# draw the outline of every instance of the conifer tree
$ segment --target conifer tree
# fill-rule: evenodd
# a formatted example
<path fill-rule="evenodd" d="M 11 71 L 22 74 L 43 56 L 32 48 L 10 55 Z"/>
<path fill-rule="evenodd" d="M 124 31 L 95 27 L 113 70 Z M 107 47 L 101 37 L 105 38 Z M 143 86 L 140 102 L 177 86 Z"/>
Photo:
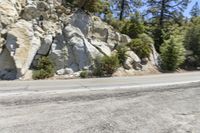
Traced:
<path fill-rule="evenodd" d="M 177 37 L 173 36 L 171 36 L 169 40 L 165 40 L 161 47 L 160 46 L 161 55 L 160 53 L 161 59 L 161 66 L 163 70 L 174 71 L 184 62 L 185 58 L 185 47 L 184 49 L 182 38 Z"/>
<path fill-rule="evenodd" d="M 180 19 L 181 17 L 182 19 L 183 14 L 182 14 L 184 10 L 187 6 L 190 1 L 191 0 L 147 0 L 147 5 L 148 9 L 147 11 L 150 16 L 151 16 L 153 25 L 155 26 L 155 30 L 153 31 L 155 44 L 157 50 L 159 51 L 160 44 L 161 45 L 164 41 L 164 34 L 166 31 L 168 25 L 173 23 L 177 23 Z"/>
<path fill-rule="evenodd" d="M 190 13 L 190 14 L 192 17 L 196 17 L 200 16 L 200 10 L 198 2 L 196 2 L 192 8 L 192 9 Z"/>
<path fill-rule="evenodd" d="M 111 0 L 112 5 L 113 7 L 113 11 L 119 16 L 119 20 L 123 20 L 125 17 L 129 17 L 130 14 L 136 11 L 137 8 L 142 6 L 142 0 Z"/>

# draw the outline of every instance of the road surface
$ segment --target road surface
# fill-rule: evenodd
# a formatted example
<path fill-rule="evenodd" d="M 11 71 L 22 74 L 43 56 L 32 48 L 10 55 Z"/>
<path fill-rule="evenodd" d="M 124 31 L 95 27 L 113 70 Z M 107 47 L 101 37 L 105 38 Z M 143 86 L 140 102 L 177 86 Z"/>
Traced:
<path fill-rule="evenodd" d="M 4 81 L 0 82 L 0 133 L 200 133 L 200 72 L 196 72 L 194 73 L 169 74 L 146 76 L 111 78 L 89 79 L 83 80 L 79 79 L 75 80 L 66 80 L 53 81 L 49 80 L 43 81 Z"/>

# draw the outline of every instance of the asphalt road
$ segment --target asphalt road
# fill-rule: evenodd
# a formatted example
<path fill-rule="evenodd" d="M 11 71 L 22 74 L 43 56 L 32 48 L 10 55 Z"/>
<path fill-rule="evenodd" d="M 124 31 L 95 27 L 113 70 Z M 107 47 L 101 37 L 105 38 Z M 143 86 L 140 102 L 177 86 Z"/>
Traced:
<path fill-rule="evenodd" d="M 43 81 L 4 81 L 0 82 L 0 133 L 200 133 L 200 72 L 193 73 L 171 74 L 158 75 L 114 78 L 88 79 L 84 80 L 79 79 L 75 80 L 63 80 L 53 81 L 49 80 Z"/>

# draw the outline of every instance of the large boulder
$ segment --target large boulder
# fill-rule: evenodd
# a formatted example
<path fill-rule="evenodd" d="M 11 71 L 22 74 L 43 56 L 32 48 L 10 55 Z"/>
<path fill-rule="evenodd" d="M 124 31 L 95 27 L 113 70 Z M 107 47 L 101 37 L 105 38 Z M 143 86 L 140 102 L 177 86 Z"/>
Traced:
<path fill-rule="evenodd" d="M 159 66 L 159 55 L 155 48 L 154 44 L 151 44 L 152 52 L 150 55 L 150 58 L 149 58 L 152 64 L 156 66 Z"/>
<path fill-rule="evenodd" d="M 31 3 L 29 3 L 29 4 L 25 6 L 24 11 L 22 16 L 23 18 L 24 19 L 29 21 L 33 19 L 38 19 L 39 21 L 40 17 L 41 16 L 42 16 L 46 19 L 48 19 L 48 13 L 47 11 L 49 10 L 49 6 L 46 2 L 42 1 L 35 1 Z"/>
<path fill-rule="evenodd" d="M 29 69 L 32 62 L 37 52 L 40 47 L 41 42 L 39 37 L 34 34 L 33 26 L 32 23 L 22 20 L 21 20 L 14 24 L 12 25 L 10 30 L 8 32 L 7 37 L 7 41 L 6 46 L 10 53 L 15 63 L 15 65 L 17 69 L 17 77 L 20 77 L 25 74 L 28 69 Z"/>
<path fill-rule="evenodd" d="M 114 51 L 116 46 L 118 45 L 122 45 L 127 43 L 130 42 L 130 38 L 127 36 L 119 33 L 115 31 L 112 27 L 107 24 L 103 22 L 97 17 L 95 17 L 83 11 L 79 10 L 74 13 L 74 14 L 70 16 L 67 22 L 65 22 L 65 28 L 56 33 L 56 35 L 52 44 L 50 56 L 56 66 L 57 73 L 60 75 L 65 73 L 64 69 L 69 68 L 71 68 L 74 72 L 79 71 L 85 68 L 85 67 L 89 67 L 93 64 L 93 60 L 98 56 L 104 56 L 102 55 L 110 56 Z"/>
<path fill-rule="evenodd" d="M 31 20 L 36 17 L 38 16 L 37 7 L 37 5 L 33 3 L 33 4 L 28 5 L 24 8 L 24 12 L 22 18 L 23 16 L 23 19 L 27 20 Z"/>
<path fill-rule="evenodd" d="M 60 5 L 60 1 L 56 0 L 27 0 L 27 4 L 24 8 L 23 14 L 22 15 L 23 19 L 28 20 L 36 19 L 40 19 L 40 16 L 44 17 L 43 18 L 47 20 L 48 19 L 53 15 L 54 16 L 56 16 L 56 11 L 55 7 L 59 5 Z"/>
<path fill-rule="evenodd" d="M 94 39 L 93 40 L 89 40 L 90 43 L 103 55 L 110 56 L 112 52 L 111 49 L 107 46 L 107 42 L 106 44 L 105 42 Z"/>
<path fill-rule="evenodd" d="M 45 35 L 43 39 L 42 40 L 41 46 L 37 53 L 40 55 L 48 55 L 49 52 L 53 41 L 53 37 L 50 33 L 49 35 Z"/>
<path fill-rule="evenodd" d="M 19 16 L 18 12 L 14 5 L 15 3 L 10 2 L 12 1 L 6 0 L 0 0 L 0 23 L 2 23 L 3 27 L 5 27 L 10 24 L 16 21 Z"/>
<path fill-rule="evenodd" d="M 24 0 L 0 0 L 0 22 L 3 26 L 4 27 L 13 23 L 20 17 L 19 14 L 21 13 L 22 9 L 22 8 L 25 4 L 26 1 Z"/>
<path fill-rule="evenodd" d="M 71 55 L 73 55 L 72 59 L 70 62 L 73 64 L 77 64 L 79 68 L 79 70 L 82 70 L 84 67 L 89 66 L 92 64 L 92 60 L 97 57 L 100 53 L 94 46 L 90 44 L 83 34 L 80 29 L 69 24 L 69 25 L 65 27 L 64 34 L 65 32 L 65 37 L 67 41 L 68 50 L 71 51 Z"/>
<path fill-rule="evenodd" d="M 137 70 L 142 68 L 140 68 L 141 64 L 140 66 L 141 60 L 133 51 L 128 51 L 126 52 L 127 58 L 125 61 L 124 65 L 125 69 L 129 69 L 127 70 L 132 69 L 136 69 Z"/>
<path fill-rule="evenodd" d="M 10 55 L 9 50 L 8 52 L 7 48 L 4 48 L 1 54 L 0 55 L 0 79 L 5 80 L 11 80 L 16 78 L 16 69 L 15 64 L 13 59 Z"/>
<path fill-rule="evenodd" d="M 92 39 L 90 40 L 94 40 L 94 39 L 102 41 L 106 43 L 108 47 L 113 51 L 116 46 L 117 45 L 123 45 L 129 43 L 131 40 L 129 36 L 128 38 L 128 36 L 115 31 L 112 26 L 111 26 L 104 22 L 99 18 L 95 16 L 93 16 L 92 19 L 92 27 L 90 29 L 90 36 L 88 36 Z"/>
<path fill-rule="evenodd" d="M 66 26 L 64 30 L 64 35 L 61 34 L 63 33 L 58 34 L 55 39 L 53 45 L 52 43 L 51 57 L 54 61 L 56 65 L 56 69 L 58 70 L 66 68 L 72 68 L 74 72 L 75 71 L 78 71 L 83 69 L 84 67 L 89 66 L 92 64 L 92 60 L 99 54 L 100 54 L 98 50 L 92 45 L 90 44 L 83 34 L 80 29 L 69 24 L 69 25 Z"/>
<path fill-rule="evenodd" d="M 61 30 L 59 33 L 58 31 L 52 43 L 50 54 L 50 56 L 55 65 L 55 69 L 58 70 L 65 68 L 68 63 L 68 57 L 69 59 L 68 50 L 66 44 L 66 42 L 63 34 Z"/>
<path fill-rule="evenodd" d="M 90 38 L 93 39 L 99 40 L 107 43 L 109 34 L 109 28 L 110 28 L 107 24 L 102 22 L 100 19 L 101 18 L 95 17 L 91 18 L 93 19 L 93 26 L 91 28 L 90 34 Z"/>
<path fill-rule="evenodd" d="M 70 18 L 70 22 L 69 23 L 73 26 L 79 28 L 84 35 L 85 36 L 87 37 L 90 31 L 91 25 L 92 27 L 92 17 L 83 11 L 82 10 L 78 10 L 77 12 L 73 14 Z"/>
<path fill-rule="evenodd" d="M 96 40 L 99 42 L 105 42 L 108 47 L 113 51 L 116 45 L 120 45 L 129 43 L 132 40 L 128 36 L 115 31 L 112 26 L 109 25 L 101 20 L 99 17 L 93 16 L 81 10 L 79 10 L 73 14 L 70 18 L 69 23 L 73 26 L 79 28 L 85 37 L 90 39 L 91 40 Z"/>

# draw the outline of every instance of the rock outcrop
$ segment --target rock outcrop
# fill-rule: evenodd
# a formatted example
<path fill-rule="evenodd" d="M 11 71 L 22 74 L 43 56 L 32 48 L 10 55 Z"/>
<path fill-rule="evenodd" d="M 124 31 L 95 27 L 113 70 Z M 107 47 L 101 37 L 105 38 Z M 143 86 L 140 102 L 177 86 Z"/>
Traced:
<path fill-rule="evenodd" d="M 128 51 L 126 52 L 127 58 L 125 61 L 124 66 L 125 69 L 129 70 L 135 68 L 133 69 L 140 70 L 141 68 L 141 59 L 132 51 Z"/>
<path fill-rule="evenodd" d="M 126 35 L 117 32 L 110 26 L 97 17 L 85 12 L 81 10 L 77 10 L 73 13 L 67 8 L 63 6 L 61 0 L 0 0 L 0 79 L 12 79 L 26 77 L 26 73 L 30 73 L 30 69 L 34 68 L 37 63 L 38 58 L 42 56 L 49 56 L 55 65 L 57 75 L 70 74 L 86 69 L 89 69 L 93 64 L 93 60 L 98 56 L 103 56 L 105 55 L 110 56 L 115 50 L 116 46 L 126 44 L 132 40 Z M 139 64 L 141 63 L 141 59 L 133 52 L 128 51 L 129 56 L 125 63 L 125 68 L 130 69 L 138 69 Z M 155 59 L 156 53 L 152 54 L 152 59 Z"/>
<path fill-rule="evenodd" d="M 7 34 L 6 43 L 6 47 L 10 53 L 10 55 L 13 59 L 16 67 L 17 69 L 17 77 L 20 77 L 24 75 L 28 70 L 35 56 L 35 55 L 39 49 L 41 44 L 40 37 L 34 32 L 32 23 L 24 20 L 19 20 L 18 22 L 12 25 L 11 25 L 10 29 Z"/>

